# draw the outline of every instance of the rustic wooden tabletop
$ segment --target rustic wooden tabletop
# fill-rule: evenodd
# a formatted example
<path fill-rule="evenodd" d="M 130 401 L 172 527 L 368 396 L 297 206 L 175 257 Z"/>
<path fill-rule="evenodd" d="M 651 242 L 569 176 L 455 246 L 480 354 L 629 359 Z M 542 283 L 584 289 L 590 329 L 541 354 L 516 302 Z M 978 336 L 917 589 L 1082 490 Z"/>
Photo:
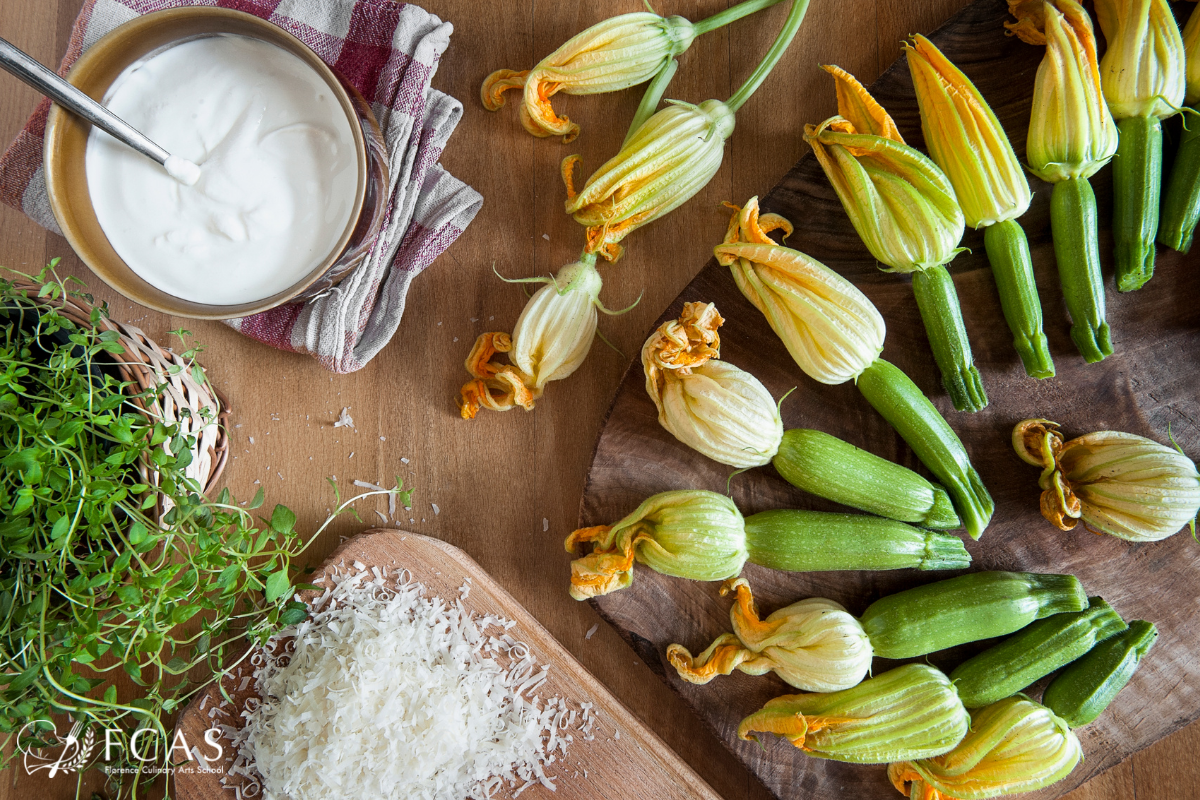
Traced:
<path fill-rule="evenodd" d="M 608 16 L 642 9 L 639 0 L 533 2 L 529 0 L 424 0 L 423 5 L 457 28 L 433 84 L 462 101 L 466 111 L 441 163 L 484 195 L 484 208 L 465 234 L 413 285 L 403 322 L 393 342 L 364 370 L 333 376 L 307 357 L 270 350 L 216 323 L 170 318 L 133 305 L 90 276 L 65 242 L 9 208 L 0 207 L 0 265 L 31 272 L 59 255 L 65 272 L 87 279 L 97 298 L 109 300 L 114 318 L 137 324 L 164 343 L 170 330 L 186 326 L 207 347 L 201 359 L 232 406 L 232 454 L 224 481 L 238 497 L 249 498 L 261 484 L 270 503 L 288 504 L 311 531 L 323 520 L 333 497 L 324 480 L 384 482 L 398 474 L 416 491 L 408 529 L 440 538 L 466 550 L 586 666 L 725 797 L 766 799 L 767 793 L 589 607 L 567 596 L 568 557 L 561 543 L 576 521 L 578 502 L 601 420 L 630 357 L 637 352 L 649 326 L 710 256 L 729 219 L 719 202 L 765 193 L 805 151 L 801 126 L 825 118 L 836 108 L 830 80 L 816 65 L 836 62 L 869 83 L 897 57 L 904 34 L 930 31 L 967 0 L 815 0 L 791 51 L 741 112 L 722 168 L 710 185 L 681 210 L 630 237 L 624 261 L 604 268 L 606 305 L 620 308 L 645 292 L 639 307 L 623 317 L 601 319 L 601 331 L 623 354 L 598 343 L 577 374 L 552 386 L 536 409 L 461 421 L 453 399 L 467 376 L 461 364 L 474 337 L 487 330 L 510 330 L 524 302 L 522 291 L 495 278 L 492 267 L 511 277 L 543 275 L 576 258 L 582 243 L 580 227 L 563 213 L 558 163 L 568 153 L 580 153 L 586 175 L 618 148 L 640 93 L 588 98 L 556 98 L 555 105 L 582 125 L 582 134 L 569 148 L 554 140 L 536 140 L 521 131 L 514 108 L 488 114 L 477 99 L 481 80 L 495 68 L 527 68 L 576 32 Z M 759 60 L 784 17 L 783 6 L 699 39 L 683 60 L 668 96 L 694 101 L 727 97 Z M 1137 797 L 1200 797 L 1200 725 L 1193 725 L 1138 754 L 1070 795 L 1073 800 L 1113 800 Z M 58 65 L 82 0 L 0 0 L 0 34 L 44 63 Z M 13 138 L 40 98 L 16 80 L 0 73 L 0 144 Z M 17 768 L 0 777 L 0 798 L 73 798 L 74 780 L 28 780 Z M 726 0 L 657 0 L 655 10 L 699 19 L 726 7 Z M 313 564 L 364 525 L 344 517 L 308 550 Z M 341 408 L 349 408 L 356 428 L 333 428 Z M 361 509 L 369 528 L 376 505 Z"/>

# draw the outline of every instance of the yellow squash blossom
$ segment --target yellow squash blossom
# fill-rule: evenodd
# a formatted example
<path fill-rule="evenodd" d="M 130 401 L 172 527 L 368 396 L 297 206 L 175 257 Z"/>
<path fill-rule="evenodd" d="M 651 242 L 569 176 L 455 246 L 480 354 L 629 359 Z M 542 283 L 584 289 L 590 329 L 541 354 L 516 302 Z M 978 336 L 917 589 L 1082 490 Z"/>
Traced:
<path fill-rule="evenodd" d="M 814 259 L 798 251 L 775 244 L 767 234 L 779 228 L 791 233 L 791 224 L 775 214 L 760 215 L 756 196 L 742 208 L 736 208 L 724 242 L 713 250 L 719 262 L 730 267 L 739 290 L 762 312 L 799 366 L 816 381 L 835 385 L 855 378 L 876 360 L 882 350 L 886 327 L 877 309 L 853 284 Z"/>
<path fill-rule="evenodd" d="M 686 304 L 679 319 L 666 322 L 648 338 L 641 352 L 647 391 L 657 408 L 659 423 L 680 441 L 715 461 L 742 469 L 768 464 L 779 448 L 784 429 L 778 408 L 770 394 L 754 376 L 729 363 L 718 360 L 720 343 L 718 330 L 723 320 L 712 303 L 691 302 Z"/>
<path fill-rule="evenodd" d="M 964 800 L 1030 792 L 1050 785 L 1066 777 L 1082 759 L 1081 743 L 1066 722 L 1045 707 L 1018 695 L 974 711 L 971 716 L 971 727 L 962 740 L 951 752 L 931 758 L 889 764 L 888 775 L 895 788 L 907 797 L 923 800 Z"/>
<path fill-rule="evenodd" d="M 675 101 L 668 107 L 654 114 L 634 132 L 617 154 L 589 177 L 583 189 L 575 191 L 572 175 L 579 156 L 570 156 L 563 160 L 562 171 L 567 190 L 566 212 L 587 229 L 587 252 L 600 254 L 612 262 L 624 251 L 619 242 L 632 231 L 668 213 L 685 202 L 705 186 L 721 166 L 725 142 L 735 127 L 734 111 L 718 100 L 708 100 L 697 106 Z"/>
<path fill-rule="evenodd" d="M 1135 434 L 1100 430 L 1065 442 L 1056 423 L 1042 419 L 1028 419 L 1017 424 L 1012 435 L 1013 448 L 1021 459 L 1044 470 L 1040 479 L 1042 515 L 1062 530 L 1072 530 L 1080 519 L 1090 528 L 1132 541 L 1157 541 L 1193 524 L 1200 507 L 1200 475 L 1191 459 L 1175 449 Z"/>
<path fill-rule="evenodd" d="M 1176 114 L 1184 101 L 1186 89 L 1186 69 L 1183 40 L 1169 4 L 1164 0 L 1096 0 L 1095 9 L 1098 21 L 1107 42 L 1107 49 L 1100 63 L 1101 79 L 1105 97 L 1114 117 L 1118 119 L 1153 116 L 1162 119 Z"/>
<path fill-rule="evenodd" d="M 860 623 L 838 603 L 822 598 L 808 598 L 775 611 L 765 619 L 759 618 L 749 583 L 743 577 L 725 582 L 720 592 L 722 596 L 735 591 L 737 599 L 729 614 L 734 632 L 723 634 L 694 659 L 683 645 L 673 644 L 667 648 L 667 658 L 683 680 L 701 685 L 719 675 L 728 675 L 735 669 L 751 675 L 762 675 L 772 671 L 789 685 L 805 691 L 830 692 L 850 688 L 861 682 L 870 669 L 873 651 L 869 640 Z"/>
<path fill-rule="evenodd" d="M 1009 0 L 1010 9 L 1019 21 L 1005 25 L 1027 43 L 1046 46 L 1046 55 L 1039 67 L 1035 83 L 1030 127 L 1026 145 L 1028 162 L 1032 173 L 1049 182 L 1091 176 L 1110 161 L 1118 145 L 1117 127 L 1104 99 L 1095 37 L 1089 15 L 1076 0 L 1030 3 L 1026 0 Z"/>
<path fill-rule="evenodd" d="M 549 381 L 565 379 L 580 366 L 590 349 L 597 327 L 597 310 L 607 311 L 598 300 L 603 281 L 594 266 L 596 257 L 584 254 L 579 261 L 563 268 L 555 278 L 530 279 L 545 284 L 526 304 L 511 335 L 501 332 L 487 332 L 478 337 L 464 365 L 473 378 L 461 390 L 460 412 L 464 419 L 473 419 L 481 408 L 497 411 L 506 411 L 518 406 L 531 411 Z M 496 353 L 507 353 L 512 363 L 507 365 L 491 360 Z"/>
<path fill-rule="evenodd" d="M 692 24 L 681 16 L 663 17 L 647 11 L 610 18 L 579 33 L 541 61 L 533 70 L 517 71 L 502 69 L 490 74 L 481 87 L 481 99 L 486 109 L 494 111 L 505 105 L 504 91 L 522 88 L 521 122 L 527 131 L 538 137 L 561 135 L 566 143 L 578 136 L 579 126 L 565 117 L 558 117 L 549 100 L 557 92 L 580 95 L 618 91 L 648 81 L 673 59 L 688 49 L 697 34 Z"/>

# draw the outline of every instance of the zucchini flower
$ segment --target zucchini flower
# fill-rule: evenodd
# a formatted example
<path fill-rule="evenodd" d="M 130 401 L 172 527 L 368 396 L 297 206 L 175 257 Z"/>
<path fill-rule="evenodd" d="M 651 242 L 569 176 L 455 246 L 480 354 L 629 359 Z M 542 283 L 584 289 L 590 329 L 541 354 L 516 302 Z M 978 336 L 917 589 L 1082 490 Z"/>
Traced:
<path fill-rule="evenodd" d="M 486 110 L 496 111 L 505 104 L 504 91 L 519 88 L 524 92 L 519 117 L 524 128 L 535 137 L 562 135 L 564 143 L 572 141 L 579 134 L 579 126 L 566 117 L 558 117 L 549 100 L 557 92 L 577 95 L 615 92 L 646 82 L 689 48 L 698 33 L 692 23 L 680 16 L 662 17 L 654 13 L 640 12 L 610 18 L 587 29 L 573 37 L 530 70 L 518 71 L 500 69 L 488 76 L 481 88 L 481 98 Z"/>
<path fill-rule="evenodd" d="M 1185 125 L 1162 203 L 1160 226 L 1156 241 L 1180 252 L 1187 253 L 1190 249 L 1197 224 L 1200 219 L 1200 127 L 1190 122 L 1198 117 L 1194 112 L 1188 115 L 1189 124 Z M 1185 102 L 1189 111 L 1196 112 L 1200 106 L 1200 6 L 1196 6 L 1192 11 L 1182 32 L 1186 71 Z"/>
<path fill-rule="evenodd" d="M 631 583 L 635 560 L 664 575 L 712 582 L 737 576 L 746 560 L 772 569 L 800 572 L 856 570 L 927 569 L 962 569 L 970 563 L 970 557 L 957 537 L 919 529 L 901 522 L 864 515 L 798 510 L 770 510 L 744 519 L 728 497 L 704 490 L 675 490 L 653 495 L 631 514 L 612 525 L 583 528 L 572 533 L 565 542 L 567 551 L 574 553 L 579 544 L 592 544 L 592 553 L 572 561 L 571 596 L 580 600 L 627 588 Z"/>
<path fill-rule="evenodd" d="M 1175 533 L 1185 525 L 1193 527 L 1200 507 L 1200 476 L 1193 461 L 1179 451 L 1137 435 L 1112 431 L 1091 433 L 1065 442 L 1056 423 L 1042 419 L 1027 419 L 1015 426 L 1011 440 L 1020 459 L 1044 469 L 1040 478 L 1042 515 L 1062 530 L 1072 530 L 1080 519 L 1086 527 L 1132 541 L 1158 541 Z"/>
<path fill-rule="evenodd" d="M 736 590 L 737 600 L 729 613 L 734 633 L 723 634 L 695 659 L 683 645 L 673 644 L 667 648 L 667 658 L 684 681 L 704 685 L 718 675 L 729 675 L 735 669 L 751 675 L 763 675 L 770 671 L 795 688 L 812 692 L 831 692 L 850 688 L 860 683 L 870 670 L 873 649 L 860 623 L 838 603 L 822 598 L 808 598 L 775 611 L 764 620 L 760 620 L 748 581 L 741 578 L 725 582 L 721 590 L 722 596 Z"/>
<path fill-rule="evenodd" d="M 695 24 L 680 16 L 662 17 L 654 13 L 631 13 L 607 19 L 574 36 L 530 70 L 519 71 L 500 69 L 488 76 L 481 88 L 482 104 L 491 112 L 505 105 L 504 91 L 520 88 L 523 94 L 520 116 L 523 127 L 536 137 L 562 135 L 564 143 L 572 141 L 579 134 L 579 126 L 565 117 L 558 117 L 549 100 L 555 93 L 582 95 L 615 92 L 646 82 L 659 74 L 690 47 L 695 38 L 774 4 L 780 0 L 748 0 Z"/>
<path fill-rule="evenodd" d="M 957 410 L 978 411 L 987 405 L 986 393 L 973 360 L 956 290 L 945 265 L 962 249 L 958 245 L 964 231 L 964 219 L 948 179 L 930 159 L 904 143 L 891 117 L 853 76 L 834 65 L 823 67 L 836 78 L 839 115 L 805 128 L 805 136 L 861 239 L 886 271 L 911 273 L 918 305 L 943 382 Z"/>
<path fill-rule="evenodd" d="M 535 293 L 522 311 L 512 335 L 500 332 L 484 333 L 478 337 L 464 365 L 474 379 L 461 388 L 460 412 L 463 419 L 473 419 L 481 407 L 496 411 L 506 411 L 518 406 L 531 411 L 549 381 L 565 379 L 578 368 L 588 353 L 597 328 L 597 309 L 612 314 L 599 300 L 602 280 L 595 268 L 595 257 L 584 253 L 578 262 L 562 268 L 556 277 L 523 279 L 510 282 L 539 282 L 547 284 Z M 511 366 L 491 360 L 496 353 L 508 353 Z"/>
<path fill-rule="evenodd" d="M 736 285 L 765 317 L 803 371 L 822 384 L 838 384 L 856 378 L 881 354 L 886 330 L 884 320 L 872 303 L 853 284 L 806 254 L 775 244 L 767 234 L 779 228 L 791 234 L 790 222 L 772 213 L 760 217 L 757 196 L 736 212 L 723 244 L 714 249 L 719 263 L 731 267 Z"/>
<path fill-rule="evenodd" d="M 887 777 L 904 796 L 926 800 L 949 800 L 990 797 L 1028 792 L 1048 786 L 1066 777 L 1082 759 L 1081 743 L 1066 722 L 1044 706 L 1017 695 L 977 710 L 972 714 L 970 730 L 951 752 L 935 757 L 889 764 Z"/>
<path fill-rule="evenodd" d="M 686 303 L 678 320 L 664 323 L 646 342 L 641 352 L 647 391 L 657 406 L 659 423 L 677 439 L 713 460 L 741 469 L 764 465 L 770 461 L 779 448 L 783 433 L 782 422 L 777 405 L 765 387 L 752 375 L 719 359 L 719 326 L 724 322 L 712 303 Z"/>
<path fill-rule="evenodd" d="M 1051 223 L 1057 264 L 1066 304 L 1072 322 L 1071 337 L 1088 364 L 1097 362 L 1113 352 L 1105 311 L 1104 284 L 1100 266 L 1096 203 L 1088 178 L 1112 159 L 1118 144 L 1117 126 L 1103 99 L 1095 38 L 1088 13 L 1074 0 L 1031 3 L 1027 0 L 1009 0 L 1010 11 L 1019 21 L 1005 25 L 1027 43 L 1046 46 L 1046 54 L 1037 72 L 1027 147 L 1030 172 L 1054 185 L 1051 201 Z"/>
<path fill-rule="evenodd" d="M 663 86 L 652 88 L 650 100 L 644 99 L 621 151 L 590 176 L 583 188 L 576 193 L 572 174 L 579 156 L 567 156 L 560 168 L 567 191 L 566 212 L 587 229 L 587 253 L 598 253 L 611 262 L 617 260 L 624 250 L 619 243 L 634 230 L 669 213 L 698 193 L 721 167 L 725 142 L 734 130 L 736 112 L 760 86 L 787 49 L 804 18 L 810 0 L 794 0 L 784 26 L 759 66 L 726 103 L 713 99 L 694 105 L 671 99 L 668 107 L 641 122 L 642 115 L 657 105 Z"/>
<path fill-rule="evenodd" d="M 1108 106 L 1118 122 L 1119 144 L 1113 167 L 1113 233 L 1118 291 L 1138 290 L 1153 276 L 1154 246 L 1159 220 L 1162 139 L 1161 120 L 1177 113 L 1185 98 L 1186 68 L 1182 38 L 1167 0 L 1096 0 L 1096 17 L 1107 41 L 1107 50 L 1100 63 L 1101 84 Z"/>
<path fill-rule="evenodd" d="M 911 45 L 906 45 L 906 55 L 919 106 L 925 140 L 931 156 L 949 178 L 968 226 L 985 229 L 985 247 L 1000 295 L 1002 309 L 1027 374 L 1041 379 L 1054 376 L 1054 368 L 1042 326 L 1042 315 L 1026 235 L 1015 219 L 1027 211 L 1032 195 L 1018 159 L 999 121 L 971 81 L 926 38 L 918 34 Z"/>
<path fill-rule="evenodd" d="M 632 583 L 633 564 L 636 560 L 663 574 L 695 580 L 723 580 L 737 575 L 748 557 L 743 517 L 731 500 L 723 495 L 701 490 L 680 490 L 660 493 L 649 498 L 632 513 L 613 525 L 580 529 L 572 533 L 565 542 L 567 551 L 573 553 L 580 544 L 593 543 L 593 551 L 571 563 L 571 596 L 579 601 L 626 588 Z"/>
<path fill-rule="evenodd" d="M 995 507 L 961 441 L 922 391 L 900 370 L 880 357 L 885 331 L 884 321 L 872 303 L 849 281 L 803 253 L 774 244 L 767 234 L 777 229 L 790 234 L 792 225 L 776 214 L 759 215 L 757 198 L 751 198 L 744 208 L 736 209 L 723 244 L 713 249 L 719 263 L 730 266 L 739 289 L 761 311 L 802 370 L 819 382 L 834 384 L 853 379 L 867 400 L 883 415 L 947 489 L 971 537 L 979 539 Z"/>
<path fill-rule="evenodd" d="M 967 734 L 970 718 L 948 678 L 939 670 L 923 664 L 908 664 L 864 681 L 853 688 L 826 694 L 785 695 L 768 701 L 762 709 L 742 720 L 738 728 L 739 739 L 752 740 L 756 732 L 774 733 L 786 737 L 798 748 L 809 755 L 839 761 L 864 764 L 906 761 L 937 756 L 952 750 Z"/>

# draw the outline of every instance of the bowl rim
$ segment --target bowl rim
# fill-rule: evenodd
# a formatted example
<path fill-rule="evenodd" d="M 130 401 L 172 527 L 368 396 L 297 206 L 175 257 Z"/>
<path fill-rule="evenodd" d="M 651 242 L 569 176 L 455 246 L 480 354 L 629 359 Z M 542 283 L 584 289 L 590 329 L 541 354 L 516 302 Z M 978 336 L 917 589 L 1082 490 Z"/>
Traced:
<path fill-rule="evenodd" d="M 81 261 L 108 286 L 134 302 L 160 312 L 189 318 L 219 320 L 250 316 L 278 307 L 300 296 L 332 268 L 352 238 L 363 210 L 369 182 L 367 144 L 353 99 L 335 71 L 312 49 L 285 29 L 250 13 L 211 6 L 185 6 L 151 12 L 123 23 L 100 38 L 79 57 L 65 77 L 74 86 L 100 65 L 121 60 L 117 44 L 152 28 L 200 19 L 231 22 L 253 32 L 216 30 L 198 35 L 186 35 L 139 55 L 116 71 L 118 75 L 131 65 L 171 46 L 207 36 L 247 35 L 290 51 L 317 72 L 337 97 L 350 125 L 357 169 L 357 183 L 349 220 L 329 255 L 297 283 L 269 297 L 246 303 L 226 305 L 204 304 L 166 293 L 141 277 L 114 250 L 96 219 L 96 227 L 105 238 L 104 245 L 121 267 L 116 267 L 96 253 L 92 242 L 77 228 L 76 215 L 67 195 L 68 167 L 61 160 L 60 140 L 73 128 L 82 130 L 84 137 L 90 135 L 91 125 L 52 102 L 44 136 L 43 167 L 50 208 L 65 238 Z M 128 272 L 129 283 L 116 280 L 112 272 Z M 112 82 L 98 89 L 96 100 L 101 102 Z M 95 217 L 88 193 L 87 212 Z M 81 181 L 87 194 L 86 168 Z M 83 157 L 86 163 L 86 138 Z"/>

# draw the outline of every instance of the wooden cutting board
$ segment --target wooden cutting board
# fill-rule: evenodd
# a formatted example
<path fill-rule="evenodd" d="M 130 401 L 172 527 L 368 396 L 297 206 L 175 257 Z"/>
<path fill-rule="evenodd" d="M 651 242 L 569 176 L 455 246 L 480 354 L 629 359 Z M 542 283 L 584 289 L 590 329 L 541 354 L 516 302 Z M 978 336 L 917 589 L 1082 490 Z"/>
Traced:
<path fill-rule="evenodd" d="M 574 708 L 590 702 L 596 722 L 589 742 L 577 730 L 566 754 L 547 769 L 548 774 L 557 776 L 555 792 L 536 784 L 521 794 L 522 798 L 631 800 L 652 795 L 657 800 L 720 800 L 710 787 L 653 733 L 643 726 L 618 700 L 568 653 L 539 623 L 464 552 L 437 539 L 395 530 L 371 530 L 347 540 L 331 554 L 313 579 L 341 565 L 352 565 L 357 561 L 369 567 L 387 567 L 390 574 L 402 567 L 431 594 L 454 601 L 467 580 L 471 587 L 462 605 L 474 615 L 499 615 L 517 623 L 508 635 L 526 643 L 539 664 L 550 665 L 549 678 L 535 693 L 542 698 L 561 696 Z M 213 762 L 214 771 L 204 773 L 192 764 L 176 770 L 175 796 L 181 800 L 235 800 L 235 792 L 220 785 L 227 766 Z M 200 744 L 207 729 L 213 724 L 212 709 L 220 704 L 219 689 L 214 685 L 192 702 L 180 717 L 177 730 L 182 731 L 188 743 Z M 254 694 L 253 685 L 239 691 L 243 680 L 236 674 L 224 682 L 238 709 Z M 301 594 L 307 602 L 317 594 L 310 591 Z M 206 746 L 200 746 L 201 754 L 214 752 Z M 217 718 L 227 724 L 235 716 Z"/>
<path fill-rule="evenodd" d="M 970 231 L 952 268 L 973 350 L 992 402 L 982 413 L 955 413 L 940 384 L 907 278 L 881 272 L 862 244 L 811 153 L 802 159 L 762 201 L 763 210 L 781 213 L 798 226 L 787 244 L 810 254 L 852 280 L 879 308 L 889 326 L 883 356 L 905 370 L 933 400 L 966 444 L 997 505 L 994 520 L 980 542 L 966 542 L 976 569 L 1075 573 L 1090 593 L 1103 595 L 1128 620 L 1144 618 L 1158 625 L 1162 636 L 1132 682 L 1099 720 L 1079 731 L 1087 758 L 1064 782 L 1029 797 L 1054 798 L 1200 716 L 1200 605 L 1195 588 L 1200 546 L 1186 531 L 1157 544 L 1133 544 L 1081 530 L 1063 534 L 1038 514 L 1038 470 L 1021 462 L 1010 449 L 1010 430 L 1021 418 L 1044 417 L 1061 422 L 1068 437 L 1106 428 L 1128 431 L 1166 442 L 1169 430 L 1187 454 L 1200 458 L 1200 270 L 1196 259 L 1159 249 L 1156 275 L 1142 291 L 1120 296 L 1113 289 L 1110 235 L 1100 233 L 1115 354 L 1099 364 L 1086 365 L 1071 342 L 1050 239 L 1048 185 L 1030 177 L 1035 201 L 1021 221 L 1029 236 L 1057 377 L 1039 382 L 1025 376 L 1011 342 L 984 253 L 982 235 Z M 736 724 L 770 698 L 791 690 L 774 676 L 756 678 L 738 674 L 698 687 L 680 681 L 663 657 L 668 644 L 680 642 L 696 653 L 728 628 L 729 600 L 718 597 L 718 585 L 663 577 L 639 565 L 631 588 L 594 600 L 598 609 L 774 794 L 783 797 L 895 798 L 882 767 L 844 765 L 807 757 L 783 740 L 766 739 L 765 746 L 736 740 Z M 727 269 L 711 260 L 655 325 L 676 317 L 685 301 L 714 301 L 727 321 L 721 330 L 722 358 L 756 375 L 777 398 L 797 386 L 782 408 L 785 426 L 822 429 L 886 458 L 925 472 L 911 451 L 851 385 L 822 386 L 801 373 L 761 315 L 739 294 Z M 637 361 L 624 377 L 601 433 L 581 504 L 579 526 L 611 523 L 633 510 L 649 494 L 670 489 L 701 488 L 724 492 L 731 470 L 686 448 L 659 426 Z M 1044 51 L 1004 35 L 1005 0 L 981 0 L 948 20 L 931 38 L 977 83 L 1023 158 L 1034 76 Z M 805 596 L 831 597 L 856 614 L 883 595 L 954 574 L 914 572 L 786 574 L 748 565 L 745 571 L 765 614 Z M 773 508 L 838 509 L 789 486 L 768 466 L 735 476 L 731 495 L 746 514 Z M 923 149 L 918 110 L 903 57 L 871 86 L 872 94 L 892 113 L 908 143 Z M 1107 168 L 1092 179 L 1104 228 L 1111 215 L 1111 176 Z M 981 648 L 978 644 L 931 656 L 930 662 L 947 670 Z M 898 664 L 877 659 L 876 674 Z"/>

